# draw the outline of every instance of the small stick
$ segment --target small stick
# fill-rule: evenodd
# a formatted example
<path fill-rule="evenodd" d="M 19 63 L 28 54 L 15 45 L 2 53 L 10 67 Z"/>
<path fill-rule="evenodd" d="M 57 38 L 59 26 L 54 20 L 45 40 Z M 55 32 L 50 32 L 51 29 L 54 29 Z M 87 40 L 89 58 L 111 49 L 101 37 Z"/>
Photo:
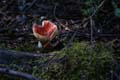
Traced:
<path fill-rule="evenodd" d="M 39 79 L 37 78 L 32 76 L 32 75 L 25 73 L 16 71 L 6 68 L 1 68 L 0 66 L 0 73 L 9 75 L 18 77 L 29 80 L 41 80 L 43 79 Z"/>

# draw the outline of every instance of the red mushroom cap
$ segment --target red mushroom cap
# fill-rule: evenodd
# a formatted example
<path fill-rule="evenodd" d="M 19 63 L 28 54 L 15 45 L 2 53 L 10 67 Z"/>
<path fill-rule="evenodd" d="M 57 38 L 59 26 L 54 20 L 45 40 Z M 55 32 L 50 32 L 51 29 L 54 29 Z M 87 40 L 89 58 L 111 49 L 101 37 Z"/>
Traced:
<path fill-rule="evenodd" d="M 39 25 L 35 23 L 33 25 L 33 32 L 35 37 L 41 41 L 43 41 L 46 40 L 44 41 L 48 40 L 48 41 L 53 39 L 56 34 L 58 33 L 57 28 L 57 26 L 53 23 L 51 21 L 45 20 L 42 22 L 42 25 Z"/>

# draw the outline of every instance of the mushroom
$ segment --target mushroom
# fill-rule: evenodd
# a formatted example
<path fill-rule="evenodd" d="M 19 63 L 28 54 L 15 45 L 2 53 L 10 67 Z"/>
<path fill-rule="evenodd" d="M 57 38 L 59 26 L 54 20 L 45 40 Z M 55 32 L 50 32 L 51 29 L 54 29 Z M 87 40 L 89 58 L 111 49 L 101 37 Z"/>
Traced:
<path fill-rule="evenodd" d="M 58 33 L 58 29 L 56 25 L 52 22 L 48 20 L 43 20 L 42 23 L 42 25 L 40 25 L 36 23 L 33 24 L 33 33 L 35 37 L 39 40 L 38 42 L 38 46 L 39 48 L 46 47 L 49 43 Z"/>

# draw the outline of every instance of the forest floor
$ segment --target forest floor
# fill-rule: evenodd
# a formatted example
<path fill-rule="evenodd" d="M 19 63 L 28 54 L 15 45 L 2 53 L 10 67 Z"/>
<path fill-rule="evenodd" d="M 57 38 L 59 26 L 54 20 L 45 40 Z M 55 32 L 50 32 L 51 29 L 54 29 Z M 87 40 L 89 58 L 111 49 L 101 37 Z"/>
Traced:
<path fill-rule="evenodd" d="M 35 53 L 35 55 L 41 55 L 45 57 L 39 58 L 41 57 L 35 57 L 35 59 L 29 59 L 11 60 L 11 62 L 5 65 L 10 68 L 14 70 L 25 72 L 33 75 L 39 78 L 41 78 L 41 77 L 46 80 L 55 80 L 57 76 L 58 80 L 80 80 L 78 79 L 85 80 L 87 79 L 94 80 L 98 79 L 103 80 L 119 80 L 119 78 L 115 75 L 120 76 L 119 71 L 119 63 L 120 33 L 120 25 L 119 21 L 120 17 L 120 9 L 119 7 L 120 5 L 117 0 L 116 1 L 112 0 L 101 0 L 97 1 L 91 0 L 84 0 L 86 1 L 79 0 L 73 1 L 75 0 L 57 0 L 59 1 L 51 0 L 52 1 L 46 0 L 1 0 L 0 3 L 0 47 L 1 49 L 19 51 L 17 52 Z M 32 26 L 36 19 L 40 19 L 41 15 L 45 17 L 49 20 L 53 22 L 57 25 L 59 30 L 59 35 L 50 43 L 54 43 L 54 41 L 58 41 L 61 40 L 62 42 L 62 47 L 59 46 L 57 49 L 49 49 L 43 48 L 45 49 L 40 49 L 36 46 L 38 41 L 34 36 L 32 30 Z M 3 77 L 3 80 L 9 80 L 9 78 L 4 79 Z M 99 68 L 102 70 L 101 71 L 97 69 L 95 68 Z M 5 64 L 1 64 L 2 67 Z M 49 58 L 48 56 L 44 56 L 45 55 L 49 55 Z M 95 53 L 93 54 L 91 56 L 91 53 Z M 78 71 L 76 70 L 80 71 L 82 72 L 76 72 Z M 101 53 L 102 54 L 97 54 L 97 53 Z M 66 28 L 68 29 L 70 30 L 66 30 Z M 8 53 L 12 53 L 14 52 L 10 52 Z M 101 77 L 99 76 L 97 75 L 101 75 Z M 69 78 L 66 76 L 70 76 Z M 7 52 L 2 51 L 5 53 Z M 98 64 L 100 67 L 97 66 Z M 107 77 L 110 76 L 112 77 Z"/>

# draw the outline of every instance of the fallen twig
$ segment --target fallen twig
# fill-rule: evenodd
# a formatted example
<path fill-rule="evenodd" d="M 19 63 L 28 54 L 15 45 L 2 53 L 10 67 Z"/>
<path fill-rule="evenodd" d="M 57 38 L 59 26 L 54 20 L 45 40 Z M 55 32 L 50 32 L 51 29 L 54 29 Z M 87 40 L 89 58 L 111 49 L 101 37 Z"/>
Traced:
<path fill-rule="evenodd" d="M 26 60 L 31 59 L 35 59 L 40 58 L 53 56 L 55 54 L 49 53 L 51 54 L 45 54 L 39 53 L 39 54 L 24 52 L 20 52 L 9 50 L 4 49 L 0 49 L 0 63 L 4 64 L 5 61 L 5 63 L 9 63 L 9 61 L 19 60 L 24 59 Z M 4 62 L 2 62 L 3 60 Z"/>
<path fill-rule="evenodd" d="M 92 17 L 97 13 L 99 9 L 103 6 L 106 1 L 107 0 L 103 0 L 94 11 L 88 18 L 81 23 L 81 25 L 82 25 Z M 71 24 L 76 24 L 81 22 L 82 21 L 78 21 Z"/>
<path fill-rule="evenodd" d="M 0 73 L 2 74 L 6 74 L 12 76 L 18 77 L 29 80 L 41 80 L 43 79 L 39 79 L 37 78 L 32 76 L 32 75 L 25 73 L 16 71 L 6 68 L 0 68 Z"/>

